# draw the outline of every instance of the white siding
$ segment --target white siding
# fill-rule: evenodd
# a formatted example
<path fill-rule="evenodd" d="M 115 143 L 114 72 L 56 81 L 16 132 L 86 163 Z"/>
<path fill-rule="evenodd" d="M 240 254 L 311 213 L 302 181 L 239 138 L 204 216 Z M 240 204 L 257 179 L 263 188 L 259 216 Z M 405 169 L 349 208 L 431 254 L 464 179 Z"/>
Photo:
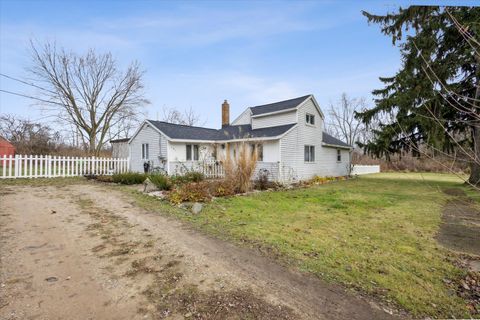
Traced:
<path fill-rule="evenodd" d="M 247 108 L 243 113 L 232 122 L 232 125 L 240 125 L 251 124 L 251 113 L 250 108 Z"/>
<path fill-rule="evenodd" d="M 285 180 L 308 179 L 315 175 L 324 176 L 342 176 L 348 174 L 349 156 L 349 150 L 342 149 L 342 161 L 337 163 L 337 148 L 322 147 L 322 142 L 323 120 L 318 110 L 311 99 L 301 106 L 298 110 L 298 126 L 284 136 L 280 141 L 281 165 L 282 178 Z M 315 146 L 315 162 L 304 162 L 304 149 L 305 145 L 311 145 Z M 315 125 L 306 125 L 306 113 L 315 115 Z"/>
<path fill-rule="evenodd" d="M 244 143 L 248 145 L 253 144 L 263 144 L 263 162 L 276 162 L 280 161 L 280 155 L 279 144 L 280 146 L 279 140 L 268 140 L 264 141 L 247 141 Z M 242 146 L 242 142 L 232 142 L 227 144 L 230 151 L 230 157 L 233 158 L 235 149 L 237 156 L 240 151 Z M 218 160 L 222 160 L 226 158 L 226 153 L 227 147 L 224 149 L 220 148 L 223 143 L 219 143 L 217 150 L 217 156 Z"/>
<path fill-rule="evenodd" d="M 162 134 L 160 134 L 160 157 L 166 159 L 167 159 L 168 153 L 167 148 L 168 150 L 168 141 L 167 137 Z"/>
<path fill-rule="evenodd" d="M 116 142 L 112 143 L 112 157 L 115 158 L 128 158 L 129 156 L 129 146 L 128 141 L 124 141 L 126 142 Z"/>
<path fill-rule="evenodd" d="M 348 175 L 349 169 L 349 150 L 345 149 L 339 149 L 341 152 L 341 162 L 337 162 L 337 149 L 331 147 L 323 147 L 320 157 L 318 160 L 318 176 L 344 176 Z"/>
<path fill-rule="evenodd" d="M 173 162 L 174 160 L 175 162 L 182 161 L 180 162 L 186 161 L 186 144 L 199 144 L 199 160 L 210 160 L 213 158 L 211 157 L 213 150 L 213 144 L 204 144 L 193 142 L 169 142 L 168 147 L 168 152 L 169 158 L 168 160 Z"/>
<path fill-rule="evenodd" d="M 150 163 L 152 168 L 155 167 L 164 167 L 166 163 L 160 159 L 162 158 L 166 159 L 167 155 L 167 140 L 165 136 L 160 133 L 146 122 L 141 128 L 138 133 L 129 144 L 130 162 L 130 171 L 143 172 L 143 165 L 146 160 L 142 159 L 142 144 L 147 143 L 149 144 L 149 159 L 147 159 Z"/>
<path fill-rule="evenodd" d="M 266 170 L 267 176 L 269 181 L 278 181 L 279 179 L 278 172 L 279 174 L 279 163 L 277 162 L 257 162 L 255 169 L 254 175 L 253 176 L 253 180 L 255 180 L 259 178 L 259 174 L 262 169 L 262 174 L 266 172 L 263 170 Z"/>
<path fill-rule="evenodd" d="M 299 131 L 298 127 L 295 127 L 283 137 L 280 141 L 281 167 L 282 179 L 289 181 L 296 180 L 300 178 L 298 174 L 298 164 L 300 161 L 299 157 L 302 157 L 303 161 L 303 150 L 300 155 L 298 154 L 299 135 L 298 133 Z"/>
<path fill-rule="evenodd" d="M 252 118 L 252 129 L 255 129 L 267 127 L 271 127 L 289 124 L 296 123 L 296 110 L 291 111 L 287 112 L 265 116 L 254 118 Z"/>
<path fill-rule="evenodd" d="M 263 161 L 266 162 L 276 162 L 280 161 L 280 144 L 279 140 L 271 140 L 269 141 L 264 141 L 263 144 Z"/>

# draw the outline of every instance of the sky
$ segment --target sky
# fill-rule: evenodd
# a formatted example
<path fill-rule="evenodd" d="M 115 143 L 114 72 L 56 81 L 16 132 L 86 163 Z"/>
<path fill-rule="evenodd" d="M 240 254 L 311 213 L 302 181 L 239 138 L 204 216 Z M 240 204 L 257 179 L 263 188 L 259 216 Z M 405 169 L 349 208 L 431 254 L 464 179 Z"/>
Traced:
<path fill-rule="evenodd" d="M 364 97 L 373 105 L 371 91 L 382 86 L 377 77 L 394 75 L 401 64 L 398 48 L 393 46 L 390 39 L 381 34 L 378 25 L 369 25 L 361 10 L 381 15 L 414 4 L 476 5 L 476 1 L 327 1 L 164 1 L 143 0 L 54 1 L 0 0 L 0 73 L 22 79 L 30 78 L 27 69 L 30 65 L 29 44 L 31 39 L 41 43 L 49 41 L 81 55 L 92 47 L 99 52 L 111 52 L 118 62 L 119 68 L 125 70 L 132 61 L 138 61 L 144 70 L 145 96 L 151 103 L 145 110 L 148 119 L 162 119 L 163 108 L 187 109 L 191 108 L 197 112 L 207 127 L 217 128 L 221 127 L 221 105 L 225 98 L 229 101 L 231 121 L 247 107 L 313 94 L 324 111 L 344 92 L 353 97 Z M 51 121 L 31 99 L 0 92 L 0 114 L 15 114 L 32 120 L 46 122 Z M 32 87 L 0 76 L 0 89 L 30 95 L 38 93 Z"/>

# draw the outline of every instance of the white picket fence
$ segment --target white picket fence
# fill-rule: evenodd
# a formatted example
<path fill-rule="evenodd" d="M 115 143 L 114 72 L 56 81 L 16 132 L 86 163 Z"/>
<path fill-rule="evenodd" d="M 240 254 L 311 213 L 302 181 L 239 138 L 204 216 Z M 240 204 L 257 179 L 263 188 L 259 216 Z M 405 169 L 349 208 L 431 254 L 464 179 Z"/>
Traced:
<path fill-rule="evenodd" d="M 129 158 L 123 158 L 82 157 L 65 157 L 45 155 L 4 155 L 0 156 L 0 179 L 21 178 L 43 178 L 68 177 L 90 175 L 110 175 L 116 173 L 121 173 L 129 171 Z"/>

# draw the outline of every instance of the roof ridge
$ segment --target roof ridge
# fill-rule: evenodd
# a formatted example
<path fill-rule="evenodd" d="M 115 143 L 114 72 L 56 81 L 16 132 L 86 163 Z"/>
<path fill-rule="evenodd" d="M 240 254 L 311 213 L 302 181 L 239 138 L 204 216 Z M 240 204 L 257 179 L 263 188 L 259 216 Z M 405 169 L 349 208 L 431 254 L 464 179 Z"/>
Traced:
<path fill-rule="evenodd" d="M 287 99 L 265 104 L 253 106 L 254 107 L 247 107 L 250 108 L 254 108 L 267 106 L 276 104 L 290 101 L 298 99 L 302 99 L 302 97 L 304 101 L 306 99 L 311 96 L 313 95 L 311 94 L 307 94 L 309 95 L 306 95 L 294 98 Z"/>
<path fill-rule="evenodd" d="M 165 121 L 155 120 L 146 119 L 148 120 L 146 121 L 153 122 L 158 122 L 171 125 L 187 127 L 194 128 L 198 128 L 202 129 L 213 130 L 218 131 L 219 129 L 210 128 L 197 126 L 188 125 L 182 124 L 178 124 Z"/>
<path fill-rule="evenodd" d="M 284 127 L 297 125 L 297 123 L 292 123 L 288 124 L 274 126 L 264 127 L 260 128 L 252 129 L 252 131 L 266 129 L 275 128 Z"/>

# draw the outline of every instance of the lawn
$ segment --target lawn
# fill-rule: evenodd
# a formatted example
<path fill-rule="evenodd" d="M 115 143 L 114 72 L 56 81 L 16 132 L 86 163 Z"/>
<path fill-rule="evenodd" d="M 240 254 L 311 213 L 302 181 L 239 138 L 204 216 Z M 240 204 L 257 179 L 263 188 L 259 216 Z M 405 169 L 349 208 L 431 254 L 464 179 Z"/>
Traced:
<path fill-rule="evenodd" d="M 449 197 L 440 190 L 447 188 L 466 188 L 456 176 L 443 174 L 394 173 L 384 173 L 303 189 L 260 193 L 252 195 L 218 199 L 210 204 L 198 215 L 188 215 L 178 210 L 167 210 L 217 236 L 250 245 L 259 246 L 278 256 L 284 262 L 332 282 L 340 282 L 350 288 L 366 292 L 407 310 L 414 316 L 451 317 L 464 317 L 468 315 L 465 304 L 445 282 L 461 277 L 464 272 L 453 265 L 454 256 L 436 243 L 435 236 L 440 224 L 442 206 Z M 140 202 L 151 209 L 165 210 L 166 206 L 148 197 L 137 195 Z M 470 196 L 479 198 L 474 192 L 467 190 Z"/>

